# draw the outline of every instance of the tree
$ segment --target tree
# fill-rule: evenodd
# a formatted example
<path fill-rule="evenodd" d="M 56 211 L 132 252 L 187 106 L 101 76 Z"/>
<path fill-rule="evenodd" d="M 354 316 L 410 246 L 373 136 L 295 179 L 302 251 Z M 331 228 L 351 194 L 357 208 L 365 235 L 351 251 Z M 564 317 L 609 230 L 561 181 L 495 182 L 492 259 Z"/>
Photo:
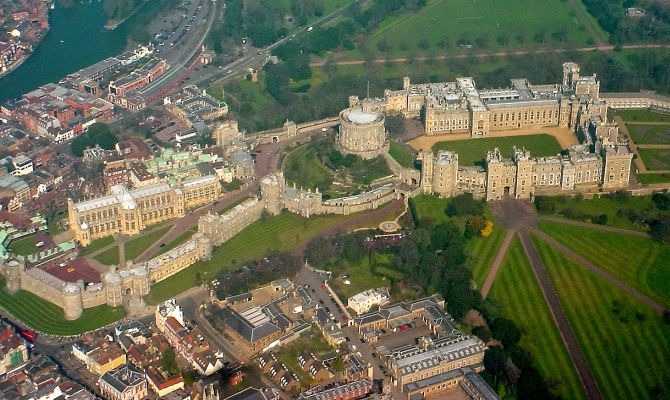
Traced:
<path fill-rule="evenodd" d="M 663 311 L 663 319 L 664 323 L 670 325 L 670 310 L 667 309 Z"/>
<path fill-rule="evenodd" d="M 494 389 L 497 389 L 502 379 L 505 379 L 505 369 L 507 358 L 504 350 L 499 346 L 491 346 L 485 351 L 483 360 L 485 369 L 490 372 L 494 380 Z"/>
<path fill-rule="evenodd" d="M 175 375 L 179 373 L 179 368 L 177 364 L 174 349 L 168 347 L 162 354 L 162 359 L 161 363 L 164 371 L 171 375 Z"/>
<path fill-rule="evenodd" d="M 464 193 L 453 198 L 451 202 L 447 206 L 445 210 L 446 214 L 451 217 L 457 216 L 482 215 L 484 211 L 484 205 L 482 201 L 474 199 L 472 193 Z"/>
<path fill-rule="evenodd" d="M 465 231 L 464 233 L 466 238 L 470 238 L 474 236 L 480 236 L 481 232 L 486 226 L 486 219 L 480 215 L 469 217 L 465 224 Z"/>
<path fill-rule="evenodd" d="M 499 339 L 505 348 L 510 348 L 514 345 L 519 341 L 521 337 L 521 333 L 516 325 L 511 320 L 504 318 L 497 318 L 490 324 L 493 336 L 498 339 Z"/>
<path fill-rule="evenodd" d="M 666 210 L 670 209 L 670 196 L 669 196 L 665 193 L 654 193 L 652 196 L 652 200 L 657 208 L 660 210 Z"/>
<path fill-rule="evenodd" d="M 486 343 L 487 342 L 491 339 L 491 332 L 486 326 L 482 325 L 483 326 L 478 326 L 473 328 L 472 330 L 472 334 L 478 337 L 483 341 Z"/>
<path fill-rule="evenodd" d="M 389 115 L 385 117 L 384 125 L 386 130 L 390 136 L 395 137 L 399 136 L 404 130 L 404 122 L 405 118 L 400 115 Z"/>
<path fill-rule="evenodd" d="M 554 201 L 550 197 L 546 196 L 535 196 L 534 204 L 538 212 L 542 214 L 553 214 L 556 210 L 556 206 Z"/>
<path fill-rule="evenodd" d="M 670 239 L 670 217 L 662 215 L 655 219 L 654 219 L 650 225 L 650 235 L 656 240 L 662 243 L 668 242 Z"/>

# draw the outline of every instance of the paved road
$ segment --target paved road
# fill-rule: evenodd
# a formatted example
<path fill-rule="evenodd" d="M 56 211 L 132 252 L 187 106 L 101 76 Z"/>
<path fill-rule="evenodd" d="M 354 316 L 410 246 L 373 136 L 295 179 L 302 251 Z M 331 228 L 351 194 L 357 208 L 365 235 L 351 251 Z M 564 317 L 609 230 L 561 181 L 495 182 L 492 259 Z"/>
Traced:
<path fill-rule="evenodd" d="M 591 372 L 572 330 L 549 277 L 544 264 L 541 259 L 533 242 L 528 231 L 521 231 L 519 235 L 523 247 L 529 260 L 544 297 L 548 305 L 553 318 L 559 331 L 580 379 L 585 389 L 588 398 L 592 400 L 604 399 Z"/>
<path fill-rule="evenodd" d="M 666 309 L 645 295 L 632 288 L 619 280 L 607 272 L 598 267 L 556 240 L 542 231 L 534 230 L 533 233 L 553 247 L 560 251 L 584 266 L 602 277 L 617 287 L 646 304 L 653 309 L 659 312 L 662 312 Z"/>
<path fill-rule="evenodd" d="M 562 218 L 556 217 L 547 216 L 543 216 L 539 219 L 571 225 L 594 229 L 611 232 L 623 234 L 640 237 L 651 237 L 647 233 L 602 225 L 589 223 Z"/>
<path fill-rule="evenodd" d="M 483 298 L 485 299 L 488 295 L 499 270 L 501 264 L 512 240 L 514 236 L 515 232 L 514 230 L 508 230 L 501 246 L 498 252 L 490 270 L 480 291 Z"/>
<path fill-rule="evenodd" d="M 598 46 L 575 48 L 555 48 L 531 50 L 502 52 L 473 53 L 453 55 L 445 55 L 430 57 L 417 57 L 412 59 L 418 61 L 425 61 L 431 59 L 443 60 L 444 59 L 463 59 L 473 57 L 478 58 L 482 58 L 494 56 L 518 56 L 534 54 L 563 53 L 577 51 L 575 52 L 609 51 L 614 50 L 615 45 L 600 45 Z M 621 49 L 647 49 L 670 48 L 670 44 L 633 44 L 629 45 L 622 45 Z M 395 58 L 393 59 L 376 59 L 372 61 L 379 64 L 389 62 L 394 63 L 402 63 L 407 62 L 410 58 Z M 334 63 L 337 65 L 360 65 L 365 63 L 365 60 L 349 60 L 347 61 L 338 61 Z M 322 67 L 326 65 L 326 60 L 323 60 L 310 63 L 310 66 L 317 67 Z"/>

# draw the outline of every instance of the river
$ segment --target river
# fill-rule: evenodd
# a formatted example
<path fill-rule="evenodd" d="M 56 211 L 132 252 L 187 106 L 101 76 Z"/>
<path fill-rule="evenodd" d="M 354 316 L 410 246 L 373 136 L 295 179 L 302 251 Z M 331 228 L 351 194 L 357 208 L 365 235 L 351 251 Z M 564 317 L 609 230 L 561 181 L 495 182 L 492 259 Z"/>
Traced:
<path fill-rule="evenodd" d="M 128 19 L 113 30 L 104 29 L 107 19 L 101 1 L 96 0 L 67 8 L 57 5 L 49 13 L 50 30 L 31 55 L 17 69 L 0 79 L 0 103 L 10 99 L 17 98 L 41 85 L 51 82 L 57 82 L 68 74 L 106 58 L 120 54 L 127 46 L 129 33 L 136 27 L 138 18 L 143 23 L 146 19 L 137 17 L 139 13 Z M 155 14 L 159 7 L 160 0 L 149 0 L 142 8 L 140 12 L 144 14 L 150 13 Z"/>

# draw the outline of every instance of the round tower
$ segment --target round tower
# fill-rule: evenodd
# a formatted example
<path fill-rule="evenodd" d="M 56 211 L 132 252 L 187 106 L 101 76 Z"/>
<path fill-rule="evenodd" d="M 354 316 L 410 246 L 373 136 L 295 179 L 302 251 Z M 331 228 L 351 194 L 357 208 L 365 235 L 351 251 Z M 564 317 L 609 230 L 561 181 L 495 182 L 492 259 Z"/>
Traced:
<path fill-rule="evenodd" d="M 133 294 L 140 296 L 144 296 L 148 294 L 150 289 L 150 284 L 149 275 L 146 267 L 142 266 L 138 266 L 133 268 L 133 276 L 134 274 L 133 283 Z"/>
<path fill-rule="evenodd" d="M 339 133 L 337 137 L 337 146 L 341 153 L 348 154 L 354 154 L 366 159 L 371 159 L 379 156 L 388 149 L 387 135 L 384 125 L 384 115 L 373 110 L 369 106 L 344 109 L 339 115 L 340 121 Z"/>
<path fill-rule="evenodd" d="M 102 279 L 106 294 L 106 300 L 108 305 L 112 307 L 118 306 L 122 304 L 123 298 L 122 278 L 118 273 L 114 272 L 109 272 L 104 275 Z"/>
<path fill-rule="evenodd" d="M 3 266 L 4 273 L 6 281 L 5 292 L 11 295 L 16 294 L 21 288 L 21 275 L 23 268 L 23 263 L 15 259 L 9 259 Z"/>
<path fill-rule="evenodd" d="M 69 282 L 70 283 L 66 283 L 63 289 L 63 307 L 65 315 L 65 320 L 75 320 L 82 316 L 83 309 L 83 305 L 80 287 L 77 284 Z"/>
<path fill-rule="evenodd" d="M 211 241 L 208 237 L 203 234 L 196 234 L 197 247 L 200 249 L 201 259 L 206 260 L 210 260 L 213 248 Z"/>

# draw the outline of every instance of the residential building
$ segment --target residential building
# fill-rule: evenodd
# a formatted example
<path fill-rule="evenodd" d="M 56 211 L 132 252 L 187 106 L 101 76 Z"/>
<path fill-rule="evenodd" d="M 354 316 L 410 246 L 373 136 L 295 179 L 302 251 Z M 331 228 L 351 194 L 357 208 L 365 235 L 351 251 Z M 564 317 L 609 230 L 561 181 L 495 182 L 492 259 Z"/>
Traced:
<path fill-rule="evenodd" d="M 349 298 L 347 306 L 357 314 L 362 314 L 368 312 L 374 306 L 382 306 L 388 303 L 390 299 L 389 291 L 385 288 L 380 288 L 376 289 L 371 289 L 357 294 Z"/>
<path fill-rule="evenodd" d="M 128 363 L 120 368 L 105 373 L 100 377 L 98 382 L 100 391 L 105 398 L 109 400 L 143 400 L 148 394 L 146 375 Z"/>

